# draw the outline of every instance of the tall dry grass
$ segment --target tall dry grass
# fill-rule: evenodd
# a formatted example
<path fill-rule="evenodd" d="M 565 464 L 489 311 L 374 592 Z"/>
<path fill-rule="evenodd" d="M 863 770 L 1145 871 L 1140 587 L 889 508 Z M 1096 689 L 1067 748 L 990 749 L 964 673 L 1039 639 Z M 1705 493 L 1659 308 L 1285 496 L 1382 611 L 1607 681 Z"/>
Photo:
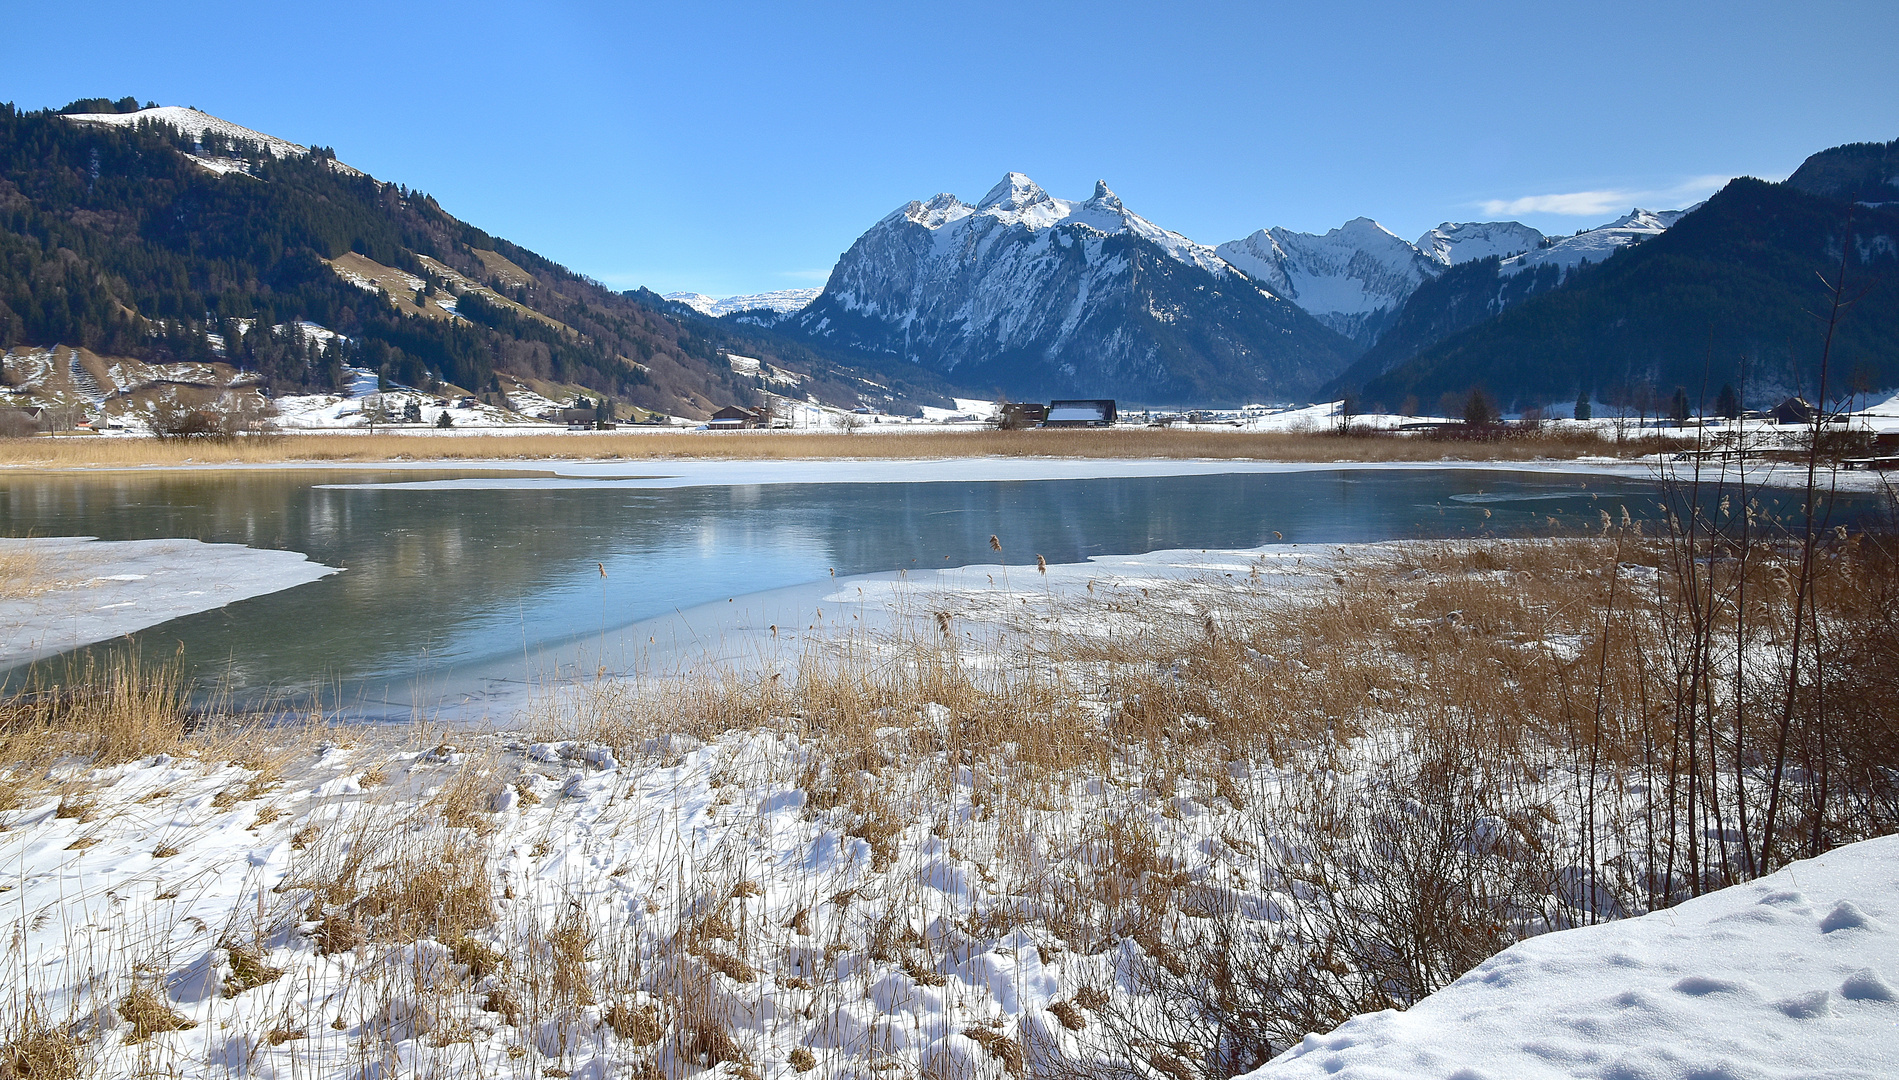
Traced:
<path fill-rule="evenodd" d="M 1787 821 L 1773 863 L 1818 849 L 1899 829 L 1899 745 L 1888 719 L 1899 712 L 1891 661 L 1899 655 L 1899 564 L 1886 537 L 1836 537 L 1819 558 L 1808 610 L 1842 646 L 1799 669 L 1791 764 L 1776 781 L 1771 751 L 1802 550 L 1785 535 L 1748 552 L 1748 605 L 1714 603 L 1716 638 L 1740 640 L 1737 652 L 1713 646 L 1706 666 L 1742 672 L 1732 684 L 1695 678 L 1684 660 L 1705 595 L 1673 538 L 1606 521 L 1602 535 L 1549 541 L 1402 544 L 1336 562 L 1316 583 L 1288 593 L 1267 573 L 1246 581 L 1102 590 L 1029 604 L 973 639 L 961 617 L 918 610 L 915 629 L 888 641 L 857 640 L 803 657 L 794 679 L 704 673 L 665 690 L 604 684 L 549 722 L 550 733 L 607 743 L 627 757 L 665 753 L 670 740 L 770 729 L 808 748 L 795 781 L 813 817 L 868 846 L 872 870 L 915 874 L 923 835 L 965 855 L 1008 901 L 977 906 L 918 938 L 906 922 L 858 924 L 866 955 L 926 980 L 943 962 L 1024 929 L 1094 956 L 1131 944 L 1127 970 L 1142 993 L 1109 995 L 1072 1018 L 1093 1025 L 1107 1059 L 1080 1063 L 1034 1037 L 995 1051 L 1051 1075 L 1149 1068 L 1182 1080 L 1236 1076 L 1301 1038 L 1361 1012 L 1409 1005 L 1524 935 L 1647 912 L 1762 871 L 1721 830 L 1739 816 L 1759 820 L 1778 789 Z M 777 963 L 771 942 L 720 954 L 718 970 L 768 971 Z M 1224 873 L 1236 873 L 1281 898 L 1266 912 Z M 638 987 L 663 996 L 679 986 L 649 979 Z M 863 987 L 815 985 L 843 1000 Z"/>
<path fill-rule="evenodd" d="M 29 545 L 0 547 L 0 600 L 21 599 L 39 594 L 51 586 L 44 556 Z"/>
<path fill-rule="evenodd" d="M 69 672 L 64 682 L 31 688 L 0 701 L 0 768 L 12 768 L 16 774 L 67 756 L 92 764 L 110 765 L 178 747 L 189 723 L 184 682 L 177 665 L 145 665 L 130 655 L 115 653 L 104 659 L 87 658 L 82 668 Z"/>
<path fill-rule="evenodd" d="M 1518 461 L 1600 455 L 1636 457 L 1677 445 L 1662 436 L 1615 441 L 1587 431 L 1542 430 L 1496 441 L 1437 440 L 1427 434 L 1373 434 L 1220 432 L 1119 428 L 1108 430 L 1059 430 L 876 433 L 720 432 L 640 431 L 511 435 L 354 434 L 276 435 L 218 440 L 70 437 L 0 439 L 0 465 L 25 468 L 121 467 L 309 462 L 442 461 L 740 459 L 1010 457 L 1262 459 L 1296 461 Z"/>
<path fill-rule="evenodd" d="M 1651 910 L 1766 869 L 1723 835 L 1778 796 L 1784 825 L 1772 861 L 1898 828 L 1899 560 L 1888 536 L 1827 534 L 1815 547 L 1767 531 L 1746 549 L 1684 547 L 1683 528 L 1652 534 L 1607 520 L 1596 535 L 1551 540 L 1395 543 L 1206 581 L 1114 583 L 1064 593 L 1036 579 L 978 600 L 923 591 L 906 598 L 897 629 L 815 642 L 790 668 L 700 670 L 682 678 L 587 681 L 549 697 L 534 720 L 545 746 L 482 755 L 430 751 L 436 773 L 388 772 L 347 804 L 291 822 L 289 873 L 219 932 L 228 992 L 281 1009 L 269 1033 L 359 1067 L 466 1047 L 505 1031 L 518 1075 L 567 1073 L 607 1053 L 632 1075 L 760 1077 L 782 1065 L 827 1076 L 888 1071 L 1223 1080 L 1356 1013 L 1411 1004 L 1522 936 Z M 1037 1011 L 971 1022 L 960 1033 L 976 1063 L 921 1059 L 903 1032 L 853 1021 L 880 992 L 962 993 L 974 958 L 1002 953 L 1088 975 Z M 298 948 L 348 978 L 312 1006 L 278 970 Z M 0 1018 L 18 1053 L 64 1053 L 63 1032 L 17 1006 Z M 803 831 L 791 857 L 756 800 L 790 794 Z M 862 850 L 847 870 L 813 868 L 798 854 L 808 842 Z M 103 992 L 120 1004 L 144 986 L 129 964 Z M 1799 619 L 1826 644 L 1816 653 L 1790 650 Z M 567 804 L 601 816 L 582 844 Z M 94 736 L 119 756 L 153 743 Z M 623 866 L 587 868 L 611 849 Z M 587 762 L 610 748 L 617 770 Z"/>

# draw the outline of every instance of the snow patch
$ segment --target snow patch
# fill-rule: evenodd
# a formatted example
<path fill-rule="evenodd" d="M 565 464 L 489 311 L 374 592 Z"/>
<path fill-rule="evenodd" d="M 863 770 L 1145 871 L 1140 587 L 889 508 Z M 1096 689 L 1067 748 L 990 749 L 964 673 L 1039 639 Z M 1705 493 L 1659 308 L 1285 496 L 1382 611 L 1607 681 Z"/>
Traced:
<path fill-rule="evenodd" d="M 1887 1078 L 1899 1064 L 1899 1039 L 1891 980 L 1899 977 L 1899 937 L 1873 916 L 1899 916 L 1899 836 L 1850 844 L 1748 884 L 1719 891 L 1640 918 L 1548 934 L 1517 943 L 1403 1013 L 1390 1010 L 1358 1016 L 1327 1035 L 1313 1034 L 1249 1076 L 1249 1080 L 1365 1080 L 1397 1076 L 1546 1078 L 1664 1076 Z"/>

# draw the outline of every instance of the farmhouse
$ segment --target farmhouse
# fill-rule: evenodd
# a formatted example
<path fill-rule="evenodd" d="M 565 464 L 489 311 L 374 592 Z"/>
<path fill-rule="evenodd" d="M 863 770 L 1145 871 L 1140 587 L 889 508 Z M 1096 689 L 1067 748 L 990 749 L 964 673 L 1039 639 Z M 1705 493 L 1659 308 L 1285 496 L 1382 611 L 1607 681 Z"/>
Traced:
<path fill-rule="evenodd" d="M 706 426 L 710 429 L 719 430 L 756 428 L 761 426 L 760 411 L 747 409 L 737 406 L 726 406 L 713 413 Z"/>

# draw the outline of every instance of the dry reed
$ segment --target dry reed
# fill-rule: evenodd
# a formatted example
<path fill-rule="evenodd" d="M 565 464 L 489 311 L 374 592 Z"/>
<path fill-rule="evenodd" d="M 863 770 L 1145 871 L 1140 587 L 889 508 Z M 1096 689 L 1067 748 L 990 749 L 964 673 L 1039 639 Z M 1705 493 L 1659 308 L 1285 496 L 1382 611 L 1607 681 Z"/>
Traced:
<path fill-rule="evenodd" d="M 213 441 L 101 437 L 52 437 L 0 440 L 0 466 L 34 469 L 120 468 L 288 463 L 350 463 L 388 461 L 529 461 L 542 459 L 639 461 L 677 459 L 922 459 L 954 457 L 1162 458 L 1254 459 L 1296 461 L 1519 461 L 1601 455 L 1636 457 L 1677 445 L 1661 436 L 1616 441 L 1589 431 L 1544 430 L 1505 440 L 1479 442 L 1439 441 L 1423 435 L 1337 435 L 1332 433 L 1219 431 L 1119 428 L 1107 430 L 911 432 L 876 435 L 835 433 L 643 431 L 509 435 L 354 434 L 288 435 Z"/>

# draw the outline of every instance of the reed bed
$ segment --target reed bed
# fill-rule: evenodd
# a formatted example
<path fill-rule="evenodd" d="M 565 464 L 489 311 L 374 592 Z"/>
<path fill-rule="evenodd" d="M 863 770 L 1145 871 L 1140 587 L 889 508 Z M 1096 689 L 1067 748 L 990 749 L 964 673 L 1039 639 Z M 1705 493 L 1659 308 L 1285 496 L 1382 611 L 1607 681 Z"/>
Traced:
<path fill-rule="evenodd" d="M 766 459 L 1005 457 L 1258 459 L 1297 461 L 1516 461 L 1608 455 L 1637 458 L 1678 444 L 1660 435 L 1618 440 L 1589 430 L 1546 429 L 1490 440 L 1437 439 L 1427 434 L 1341 434 L 1330 432 L 1261 432 L 1118 428 L 1106 430 L 1062 430 L 858 433 L 622 431 L 609 433 L 457 434 L 328 433 L 319 435 L 271 435 L 225 439 L 159 439 L 86 436 L 0 439 L 0 466 L 44 469 L 242 464 L 419 461 Z"/>
<path fill-rule="evenodd" d="M 37 595 L 52 587 L 43 555 L 27 546 L 0 547 L 0 600 L 20 599 Z"/>
<path fill-rule="evenodd" d="M 1883 536 L 1760 537 L 1716 551 L 1607 519 L 1588 537 L 1328 549 L 1198 581 L 1113 579 L 1060 589 L 1030 568 L 990 590 L 904 592 L 896 629 L 813 641 L 796 662 L 554 687 L 515 734 L 327 729 L 316 738 L 251 737 L 287 749 L 229 764 L 209 751 L 188 771 L 130 755 L 177 743 L 96 740 L 29 765 L 85 789 L 35 791 L 2 821 L 1 843 L 95 841 L 63 857 L 78 865 L 123 850 L 177 849 L 112 886 L 140 903 L 24 911 L 0 931 L 41 942 L 47 919 L 70 921 L 63 953 L 27 944 L 6 958 L 0 1060 L 52 1061 L 38 1075 L 369 1075 L 855 1077 L 883 1075 L 1223 1080 L 1356 1013 L 1410 1004 L 1520 937 L 1656 909 L 1826 847 L 1898 829 L 1899 560 Z M 211 837 L 249 835 L 255 869 L 233 876 Z M 97 807 L 152 806 L 151 821 Z M 1761 834 L 1771 800 L 1780 828 Z"/>

